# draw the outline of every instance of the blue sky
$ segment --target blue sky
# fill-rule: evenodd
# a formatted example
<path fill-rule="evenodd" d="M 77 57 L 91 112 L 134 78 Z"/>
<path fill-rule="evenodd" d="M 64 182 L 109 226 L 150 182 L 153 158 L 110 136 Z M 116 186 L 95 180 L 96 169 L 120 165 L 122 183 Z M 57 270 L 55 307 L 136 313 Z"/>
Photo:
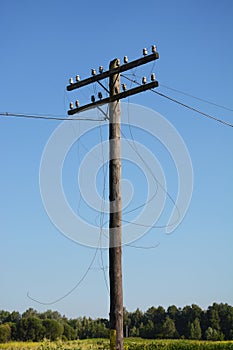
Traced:
<path fill-rule="evenodd" d="M 232 112 L 191 98 L 166 89 L 164 85 L 233 109 L 232 100 L 233 71 L 232 60 L 233 5 L 231 0 L 215 1 L 156 0 L 119 2 L 99 1 L 44 1 L 9 0 L 0 3 L 1 80 L 0 112 L 28 113 L 66 116 L 69 98 L 78 97 L 82 103 L 87 103 L 92 91 L 67 93 L 65 88 L 71 76 L 89 77 L 91 69 L 103 65 L 106 70 L 111 59 L 128 55 L 129 60 L 141 57 L 143 48 L 156 44 L 161 57 L 155 64 L 156 75 L 160 84 L 159 91 L 232 123 Z M 166 235 L 165 229 L 152 229 L 135 245 L 147 247 L 157 245 L 156 249 L 139 249 L 124 246 L 123 253 L 124 283 L 124 306 L 131 311 L 140 308 L 144 310 L 153 305 L 169 306 L 173 304 L 180 306 L 195 303 L 206 309 L 213 301 L 233 304 L 232 253 L 233 238 L 232 129 L 181 107 L 149 92 L 129 98 L 129 102 L 145 106 L 162 114 L 176 129 L 182 137 L 189 151 L 193 166 L 194 178 L 193 196 L 187 213 L 182 223 L 171 235 Z M 42 311 L 51 308 L 71 317 L 85 315 L 96 317 L 108 317 L 109 297 L 102 269 L 108 265 L 107 249 L 97 253 L 96 259 L 84 281 L 68 296 L 55 304 L 43 305 L 61 297 L 71 290 L 85 273 L 95 253 L 95 249 L 76 244 L 60 233 L 47 216 L 40 194 L 39 179 L 40 163 L 44 147 L 52 133 L 62 122 L 0 117 L 0 160 L 1 164 L 0 183 L 0 237 L 1 243 L 0 266 L 1 283 L 0 294 L 0 309 L 25 311 L 29 306 Z M 81 145 L 75 144 L 68 156 L 64 169 L 63 180 L 67 198 L 74 210 L 78 208 L 83 215 L 91 216 L 87 208 L 80 202 L 76 175 L 86 150 Z M 150 142 L 150 148 L 161 163 L 168 185 L 168 191 L 174 197 L 177 193 L 177 177 L 174 165 L 166 152 L 158 142 Z M 145 198 L 145 179 L 139 170 L 137 180 L 142 182 L 135 194 L 133 205 L 138 206 Z M 100 135 L 93 133 L 83 139 L 87 151 L 100 141 Z M 129 181 L 135 182 L 135 169 L 131 164 L 123 163 L 123 172 Z M 173 206 L 168 202 L 160 222 L 165 222 Z M 72 122 L 69 129 L 78 136 L 79 124 Z M 134 130 L 135 137 L 146 143 L 146 136 Z M 102 138 L 107 140 L 107 123 L 102 126 Z M 101 174 L 97 176 L 98 192 L 102 193 Z M 143 72 L 150 73 L 151 65 L 137 71 L 138 76 Z M 35 303 L 27 297 L 28 293 L 43 304 Z"/>

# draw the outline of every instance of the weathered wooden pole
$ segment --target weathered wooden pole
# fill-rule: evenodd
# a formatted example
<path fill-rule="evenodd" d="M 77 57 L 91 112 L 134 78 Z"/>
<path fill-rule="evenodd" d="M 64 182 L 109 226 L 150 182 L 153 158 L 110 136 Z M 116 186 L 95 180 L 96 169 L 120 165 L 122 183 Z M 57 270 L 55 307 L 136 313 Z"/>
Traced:
<path fill-rule="evenodd" d="M 109 150 L 110 154 L 109 169 L 109 192 L 110 210 L 109 233 L 109 266 L 110 288 L 110 350 L 123 350 L 123 298 L 122 275 L 122 206 L 121 183 L 121 121 L 120 100 L 109 103 Z M 120 73 L 110 75 L 109 80 L 109 84 L 110 98 L 120 92 Z M 119 66 L 119 60 L 117 59 L 111 61 L 109 67 L 110 71 Z"/>
<path fill-rule="evenodd" d="M 98 82 L 106 91 L 106 89 L 99 81 L 109 77 L 109 96 L 103 99 L 98 96 L 100 100 L 96 100 L 94 95 L 91 102 L 80 107 L 77 99 L 75 105 L 75 109 L 72 102 L 67 115 L 73 115 L 83 111 L 109 103 L 109 147 L 110 151 L 109 170 L 109 200 L 110 204 L 109 239 L 109 266 L 110 288 L 110 350 L 123 350 L 123 299 L 122 276 L 122 206 L 121 183 L 121 121 L 120 100 L 122 99 L 142 92 L 157 87 L 158 83 L 155 79 L 155 75 L 151 73 L 151 82 L 147 84 L 144 76 L 142 80 L 142 84 L 128 90 L 120 91 L 120 73 L 155 60 L 159 58 L 159 54 L 156 50 L 156 46 L 152 44 L 152 53 L 148 55 L 147 50 L 143 48 L 143 57 L 130 62 L 125 55 L 124 64 L 120 65 L 119 60 L 115 59 L 109 63 L 109 70 L 104 72 L 102 67 L 98 74 L 92 69 L 92 76 L 80 81 L 76 76 L 76 83 L 70 78 L 70 83 L 67 87 L 68 92 L 80 88 L 93 83 Z"/>

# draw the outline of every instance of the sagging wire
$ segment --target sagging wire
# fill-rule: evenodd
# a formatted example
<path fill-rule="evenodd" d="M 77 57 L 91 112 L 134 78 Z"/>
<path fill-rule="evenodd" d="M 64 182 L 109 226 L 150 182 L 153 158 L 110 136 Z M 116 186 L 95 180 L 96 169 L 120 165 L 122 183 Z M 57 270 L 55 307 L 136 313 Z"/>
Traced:
<path fill-rule="evenodd" d="M 153 89 L 150 89 L 150 91 L 173 102 L 182 106 L 199 114 L 216 121 L 230 127 L 233 127 L 233 124 L 229 123 L 224 120 L 211 115 L 201 111 L 202 110 L 197 109 L 182 102 L 181 102 L 178 100 L 169 96 L 159 92 Z M 122 76 L 130 81 L 134 82 L 136 84 L 141 86 L 143 84 L 141 84 L 135 79 L 131 79 L 127 76 L 122 74 Z"/>
<path fill-rule="evenodd" d="M 82 282 L 84 281 L 92 267 L 96 258 L 98 250 L 99 250 L 99 243 L 97 247 L 95 250 L 95 252 L 87 269 L 83 275 L 75 285 L 74 287 L 61 297 L 54 300 L 50 302 L 44 302 L 34 298 L 30 296 L 29 292 L 27 292 L 27 297 L 31 300 L 39 304 L 44 305 L 52 305 L 64 299 L 68 296 L 81 285 Z"/>

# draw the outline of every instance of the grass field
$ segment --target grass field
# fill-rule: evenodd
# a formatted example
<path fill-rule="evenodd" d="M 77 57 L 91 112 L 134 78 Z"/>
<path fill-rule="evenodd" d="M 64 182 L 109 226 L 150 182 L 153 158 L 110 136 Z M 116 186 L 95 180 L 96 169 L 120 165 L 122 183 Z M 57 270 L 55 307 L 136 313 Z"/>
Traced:
<path fill-rule="evenodd" d="M 210 342 L 202 341 L 180 340 L 147 340 L 136 338 L 129 338 L 124 340 L 124 346 L 125 350 L 196 350 L 194 349 L 203 350 L 224 350 L 233 349 L 233 341 Z M 57 350 L 109 350 L 109 341 L 106 339 L 89 339 L 87 340 L 80 340 L 64 342 L 60 341 L 55 342 L 51 342 L 46 340 L 40 343 L 26 342 L 13 342 L 2 344 L 0 344 L 0 350 L 27 350 L 31 349 L 38 350 L 48 350 L 52 349 Z"/>

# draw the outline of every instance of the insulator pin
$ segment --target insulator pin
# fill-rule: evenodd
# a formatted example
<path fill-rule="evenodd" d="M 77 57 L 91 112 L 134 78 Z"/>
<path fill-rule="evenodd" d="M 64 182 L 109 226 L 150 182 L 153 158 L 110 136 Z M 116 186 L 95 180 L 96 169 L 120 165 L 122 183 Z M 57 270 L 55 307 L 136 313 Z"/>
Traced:
<path fill-rule="evenodd" d="M 151 81 L 155 81 L 156 80 L 155 73 L 152 73 L 151 76 Z"/>
<path fill-rule="evenodd" d="M 152 53 L 156 53 L 157 52 L 157 48 L 156 45 L 152 45 Z"/>
<path fill-rule="evenodd" d="M 146 80 L 147 82 L 146 77 L 143 77 L 142 79 L 142 83 L 145 84 L 146 84 Z"/>

